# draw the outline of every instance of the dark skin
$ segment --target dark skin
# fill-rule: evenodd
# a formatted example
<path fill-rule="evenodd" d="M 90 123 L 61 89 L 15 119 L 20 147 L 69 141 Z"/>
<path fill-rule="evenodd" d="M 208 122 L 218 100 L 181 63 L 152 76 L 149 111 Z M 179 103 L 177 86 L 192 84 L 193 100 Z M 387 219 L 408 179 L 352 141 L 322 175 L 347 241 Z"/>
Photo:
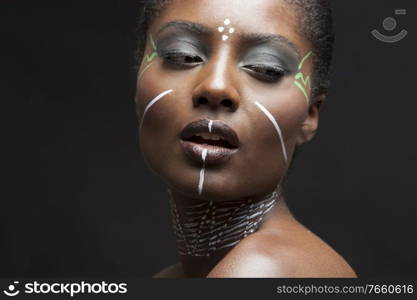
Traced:
<path fill-rule="evenodd" d="M 178 206 L 205 201 L 224 201 L 249 198 L 260 200 L 273 191 L 286 173 L 295 148 L 313 138 L 318 126 L 320 104 L 325 100 L 324 95 L 308 103 L 304 95 L 294 84 L 294 77 L 301 59 L 312 49 L 311 44 L 299 31 L 299 24 L 293 9 L 281 0 L 254 0 L 243 3 L 239 0 L 224 1 L 218 0 L 175 0 L 164 9 L 151 25 L 149 31 L 156 43 L 158 55 L 151 63 L 144 58 L 138 76 L 136 101 L 138 116 L 142 120 L 146 105 L 163 91 L 173 89 L 172 93 L 149 109 L 140 132 L 142 152 L 148 164 L 168 185 Z M 224 250 L 204 259 L 182 256 L 180 263 L 161 272 L 155 277 L 356 277 L 355 273 L 342 257 L 323 241 L 298 222 L 292 215 L 281 196 L 277 205 L 267 216 L 259 230 L 245 238 L 233 248 Z M 179 133 L 189 123 L 200 119 L 223 120 L 237 133 L 240 143 L 238 151 L 228 162 L 207 168 L 203 194 L 199 196 L 196 189 L 201 166 L 190 160 L 184 154 L 179 142 Z M 254 105 L 254 101 L 261 102 L 278 121 L 282 131 L 289 162 L 284 160 L 280 142 L 272 124 Z M 312 60 L 308 58 L 303 65 L 302 72 L 307 75 L 312 75 Z M 224 40 L 218 26 L 232 27 L 234 31 Z M 148 37 L 145 56 L 153 53 L 153 45 Z M 230 25 L 224 26 L 224 19 L 230 19 Z M 306 90 L 310 98 L 311 91 L 310 87 Z M 203 97 L 209 101 L 205 102 L 198 101 Z"/>

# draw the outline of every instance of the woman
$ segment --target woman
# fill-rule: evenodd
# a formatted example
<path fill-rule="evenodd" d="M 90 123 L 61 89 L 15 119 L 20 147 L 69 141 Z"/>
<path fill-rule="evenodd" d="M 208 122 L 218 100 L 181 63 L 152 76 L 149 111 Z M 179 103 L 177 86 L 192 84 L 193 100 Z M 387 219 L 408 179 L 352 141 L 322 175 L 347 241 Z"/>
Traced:
<path fill-rule="evenodd" d="M 329 4 L 323 0 L 252 0 L 243 2 L 239 0 L 179 0 L 165 1 L 146 1 L 141 19 L 142 40 L 139 47 L 140 68 L 138 73 L 136 103 L 142 152 L 150 168 L 160 176 L 169 187 L 170 201 L 180 260 L 178 264 L 162 271 L 154 277 L 356 277 L 355 273 L 343 258 L 323 241 L 295 220 L 285 203 L 282 184 L 297 147 L 312 139 L 318 127 L 319 109 L 326 96 L 333 39 Z"/>

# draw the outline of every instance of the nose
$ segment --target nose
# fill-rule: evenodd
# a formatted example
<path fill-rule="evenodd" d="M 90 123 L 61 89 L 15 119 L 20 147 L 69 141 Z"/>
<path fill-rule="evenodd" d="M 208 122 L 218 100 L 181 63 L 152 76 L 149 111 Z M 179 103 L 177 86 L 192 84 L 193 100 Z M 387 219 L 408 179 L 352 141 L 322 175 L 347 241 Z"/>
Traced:
<path fill-rule="evenodd" d="M 238 91 L 236 77 L 232 62 L 230 60 L 230 55 L 224 53 L 217 57 L 213 57 L 212 60 L 203 67 L 200 74 L 200 79 L 193 93 L 193 103 L 194 107 L 233 112 L 238 109 L 240 102 L 240 96 Z"/>

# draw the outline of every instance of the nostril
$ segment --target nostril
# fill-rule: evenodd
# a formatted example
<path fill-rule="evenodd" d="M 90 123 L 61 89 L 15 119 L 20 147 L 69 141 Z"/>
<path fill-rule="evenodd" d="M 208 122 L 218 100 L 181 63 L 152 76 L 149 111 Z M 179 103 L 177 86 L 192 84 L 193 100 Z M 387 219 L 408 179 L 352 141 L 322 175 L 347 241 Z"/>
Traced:
<path fill-rule="evenodd" d="M 204 97 L 200 97 L 198 100 L 198 103 L 203 105 L 208 103 L 208 99 Z"/>
<path fill-rule="evenodd" d="M 233 106 L 233 102 L 232 101 L 228 99 L 225 99 L 221 101 L 221 105 L 225 106 L 226 107 L 231 107 Z"/>

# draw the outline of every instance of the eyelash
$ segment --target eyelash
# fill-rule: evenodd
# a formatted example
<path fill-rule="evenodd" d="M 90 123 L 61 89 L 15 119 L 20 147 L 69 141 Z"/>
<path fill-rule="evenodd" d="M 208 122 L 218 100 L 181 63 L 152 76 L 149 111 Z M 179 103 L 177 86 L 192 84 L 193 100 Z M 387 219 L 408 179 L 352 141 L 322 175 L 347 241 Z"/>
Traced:
<path fill-rule="evenodd" d="M 166 62 L 171 65 L 179 67 L 192 67 L 200 64 L 204 62 L 202 58 L 200 56 L 191 54 L 189 53 L 177 51 L 170 51 L 172 52 L 167 52 L 162 54 L 161 56 L 164 60 Z"/>
<path fill-rule="evenodd" d="M 247 65 L 243 67 L 243 68 L 247 70 L 256 78 L 262 81 L 271 82 L 276 82 L 278 81 L 288 73 L 287 71 L 282 68 L 273 66 L 261 65 Z"/>
<path fill-rule="evenodd" d="M 181 68 L 190 68 L 199 65 L 205 61 L 199 56 L 184 52 L 178 51 L 169 51 L 171 52 L 162 53 L 161 56 L 165 62 L 174 67 Z M 244 69 L 248 70 L 254 77 L 262 81 L 269 82 L 275 82 L 279 81 L 282 77 L 286 75 L 288 72 L 282 68 L 271 66 L 256 64 L 252 65 L 248 65 L 244 66 Z"/>

